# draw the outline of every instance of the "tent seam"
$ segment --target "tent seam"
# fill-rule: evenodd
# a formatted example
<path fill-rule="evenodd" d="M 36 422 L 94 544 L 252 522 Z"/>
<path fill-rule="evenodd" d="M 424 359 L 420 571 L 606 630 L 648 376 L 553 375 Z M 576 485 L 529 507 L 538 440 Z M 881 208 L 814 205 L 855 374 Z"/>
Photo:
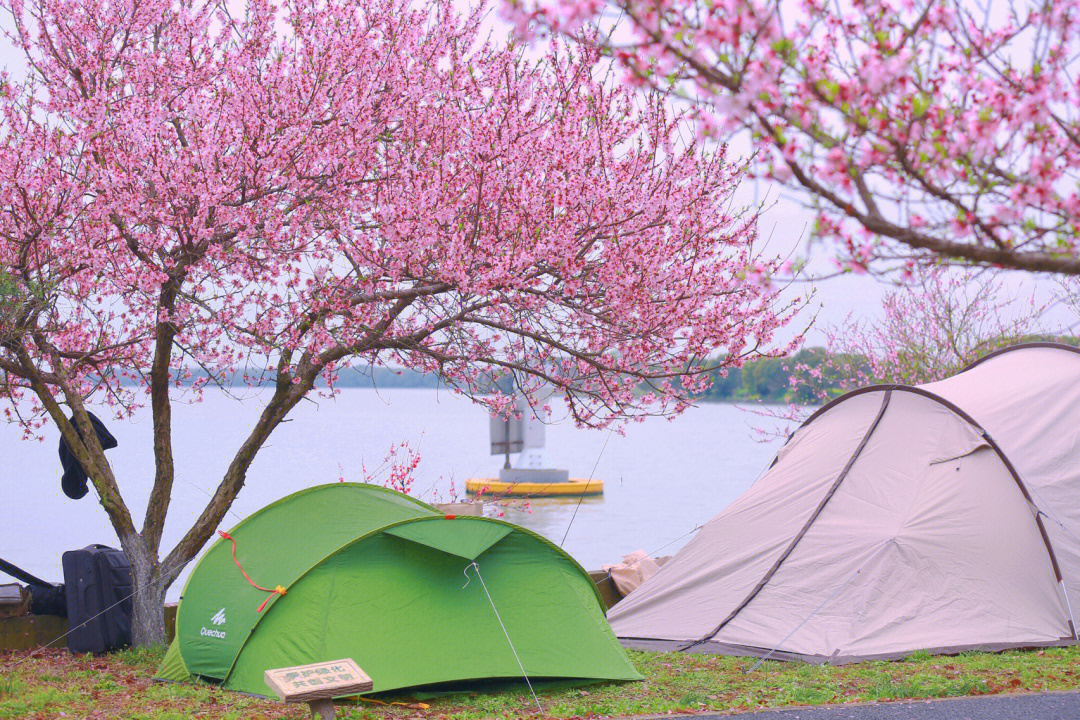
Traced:
<path fill-rule="evenodd" d="M 833 408 L 852 397 L 873 392 L 883 391 L 890 393 L 894 391 L 905 392 L 924 397 L 941 405 L 974 428 L 999 458 L 1014 481 L 1023 498 L 1029 505 L 1038 509 L 1026 485 L 1008 456 L 981 424 L 965 410 L 949 400 L 933 392 L 920 387 L 900 384 L 881 384 L 862 387 L 844 394 L 821 407 L 802 423 L 799 429 L 807 426 Z M 1047 532 L 1040 513 L 1035 513 L 1034 519 L 1048 556 L 1054 578 L 1065 593 L 1063 578 L 1054 548 Z M 995 354 L 1002 354 L 1008 351 L 1034 347 L 1049 347 L 1068 350 L 1080 355 L 1080 348 L 1052 343 L 1029 343 L 1003 348 Z M 1069 617 L 1064 618 L 1071 632 L 1076 636 L 1076 629 L 1067 607 L 1068 599 L 1066 594 L 1061 608 Z M 715 636 L 723 626 L 734 617 L 734 612 L 716 631 L 692 644 L 705 642 Z M 992 353 L 982 359 L 988 359 L 996 353 Z M 761 590 L 758 586 L 752 595 Z M 736 611 L 742 610 L 742 605 Z"/>
<path fill-rule="evenodd" d="M 393 533 L 387 533 L 398 539 L 435 550 L 448 555 L 473 562 L 512 533 L 512 530 L 509 529 L 493 542 L 488 545 L 473 557 L 469 557 L 449 551 L 441 547 L 429 544 L 413 538 L 407 537 Z M 383 529 L 383 531 L 393 529 L 388 527 Z"/>
<path fill-rule="evenodd" d="M 990 359 L 1018 350 L 1041 348 L 1063 350 L 1076 354 L 1080 354 L 1080 348 L 1062 343 L 1052 342 L 1028 342 L 1024 343 L 1019 343 L 1000 348 L 978 358 L 963 368 L 958 374 L 964 373 Z"/>
<path fill-rule="evenodd" d="M 602 634 L 607 638 L 609 645 L 613 647 L 623 648 L 606 618 L 606 607 L 602 600 L 597 603 L 599 611 L 599 617 L 594 617 L 593 621 Z M 573 584 L 573 578 L 563 563 L 557 562 L 556 567 L 570 591 L 576 595 L 579 591 Z M 567 553 L 553 544 L 547 549 L 557 558 L 564 558 Z M 598 592 L 595 584 L 587 573 L 584 577 L 594 593 Z M 636 667 L 626 659 L 632 670 L 637 671 Z M 580 573 L 577 577 L 581 578 Z"/>
<path fill-rule="evenodd" d="M 979 422 L 962 408 L 945 398 L 935 393 L 919 387 L 899 384 L 884 384 L 863 387 L 840 396 L 819 409 L 802 423 L 799 429 L 808 425 L 829 410 L 845 400 L 863 394 L 880 391 L 902 391 L 925 397 L 943 406 L 976 429 L 1003 463 L 1026 501 L 1032 506 L 1038 509 L 1027 487 L 1009 457 Z M 1035 521 L 1047 551 L 1055 578 L 1060 583 L 1063 579 L 1054 549 L 1040 515 L 1036 514 Z"/>

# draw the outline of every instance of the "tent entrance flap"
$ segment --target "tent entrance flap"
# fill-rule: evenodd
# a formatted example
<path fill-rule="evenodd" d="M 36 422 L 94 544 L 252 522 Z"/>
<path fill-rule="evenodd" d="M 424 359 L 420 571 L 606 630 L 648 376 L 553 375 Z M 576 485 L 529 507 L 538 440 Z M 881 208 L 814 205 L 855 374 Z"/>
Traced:
<path fill-rule="evenodd" d="M 474 560 L 512 531 L 511 527 L 485 521 L 481 518 L 459 517 L 450 522 L 436 522 L 416 521 L 406 522 L 384 530 L 385 533 L 469 560 Z"/>

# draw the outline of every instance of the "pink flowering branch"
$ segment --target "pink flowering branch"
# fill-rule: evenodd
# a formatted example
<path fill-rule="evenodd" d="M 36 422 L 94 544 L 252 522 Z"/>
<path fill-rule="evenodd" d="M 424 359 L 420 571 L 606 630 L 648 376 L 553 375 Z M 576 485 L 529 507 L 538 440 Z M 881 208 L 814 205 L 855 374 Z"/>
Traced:
<path fill-rule="evenodd" d="M 975 265 L 1080 275 L 1077 216 L 1080 209 L 1080 86 L 1074 81 L 1075 59 L 1080 48 L 1080 2 L 981 4 L 949 0 L 876 0 L 851 4 L 806 0 L 787 5 L 774 0 L 506 0 L 506 11 L 525 35 L 540 29 L 571 35 L 595 35 L 584 23 L 612 30 L 603 12 L 625 18 L 602 40 L 606 51 L 639 87 L 674 88 L 698 107 L 700 132 L 711 137 L 747 129 L 755 144 L 758 174 L 802 191 L 818 212 L 816 234 L 831 241 L 845 269 L 888 268 L 934 258 Z"/>

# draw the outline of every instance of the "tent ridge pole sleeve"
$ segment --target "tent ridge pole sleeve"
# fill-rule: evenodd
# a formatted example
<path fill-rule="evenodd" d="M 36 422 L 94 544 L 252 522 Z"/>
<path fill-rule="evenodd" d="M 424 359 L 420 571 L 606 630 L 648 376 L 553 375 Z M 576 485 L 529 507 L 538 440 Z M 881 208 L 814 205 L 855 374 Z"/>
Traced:
<path fill-rule="evenodd" d="M 347 550 L 351 547 L 391 528 L 437 519 L 443 519 L 443 515 L 415 517 L 397 521 L 372 530 L 353 539 L 328 553 L 316 562 L 307 570 L 296 577 L 285 589 L 288 590 L 301 581 L 314 569 L 332 557 Z M 484 518 L 485 522 L 511 527 L 513 531 L 532 537 L 577 568 L 588 579 L 588 573 L 570 554 L 560 548 L 547 538 L 526 528 L 493 518 Z M 261 612 L 233 657 L 228 670 L 221 679 L 222 685 L 229 679 L 245 646 L 258 626 L 269 614 L 277 604 L 275 594 L 269 598 L 276 601 L 270 603 L 263 614 Z M 604 607 L 603 599 L 597 587 L 589 579 L 587 583 L 600 607 Z M 427 505 L 418 501 L 422 505 Z"/>
<path fill-rule="evenodd" d="M 1037 507 L 1026 485 L 1008 456 L 980 422 L 950 400 L 921 387 L 892 384 L 862 386 L 831 401 L 819 409 L 803 422 L 800 427 L 804 427 L 835 406 L 855 396 L 867 393 L 884 391 L 887 399 L 893 391 L 908 392 L 928 398 L 940 404 L 974 427 L 1003 462 L 1027 502 Z M 1080 348 L 1053 342 L 1033 342 L 1006 347 L 985 356 L 965 369 L 968 369 L 983 361 L 1004 353 L 1029 348 L 1054 348 L 1080 354 Z M 1040 514 L 1035 514 L 1035 521 L 1048 553 L 1053 573 L 1057 582 L 1062 583 L 1063 578 L 1056 555 Z M 720 628 L 702 639 L 708 641 Z M 861 445 L 856 451 L 855 458 L 862 449 Z M 1075 631 L 1070 619 L 1070 627 Z M 774 457 L 773 465 L 777 464 Z M 758 588 L 751 594 L 756 594 Z M 741 610 L 741 605 L 735 612 Z M 846 468 L 841 477 L 847 472 Z M 725 622 L 733 617 L 734 613 Z"/>
<path fill-rule="evenodd" d="M 901 384 L 889 383 L 887 384 L 878 384 L 865 386 L 857 388 L 835 398 L 819 408 L 801 423 L 799 427 L 800 429 L 809 425 L 834 407 L 854 397 L 865 394 L 875 392 L 883 392 L 890 393 L 894 390 L 907 390 L 918 392 L 916 388 Z"/>
<path fill-rule="evenodd" d="M 1063 609 L 1068 613 L 1067 622 L 1073 638 L 1077 638 L 1077 631 L 1072 616 L 1071 606 L 1069 602 L 1057 556 L 1042 518 L 1044 513 L 1035 502 L 1027 486 L 1009 457 L 984 427 L 974 418 L 964 410 L 953 403 L 933 393 L 916 389 L 919 393 L 940 403 L 976 428 L 990 447 L 1000 458 L 1028 505 L 1036 510 L 1033 514 L 1034 520 L 1048 554 L 1054 578 L 1061 587 L 1064 598 Z M 1080 349 L 1054 343 L 1029 343 L 1005 348 L 989 355 L 974 363 L 969 368 L 981 361 L 1010 350 L 1022 349 L 1026 347 L 1044 347 L 1061 348 L 1080 353 Z"/>
<path fill-rule="evenodd" d="M 770 568 L 762 579 L 727 617 L 709 633 L 697 640 L 678 648 L 684 651 L 711 640 L 749 604 L 771 579 L 817 519 L 860 455 L 878 426 L 888 406 L 892 393 L 892 388 L 886 389 L 878 413 L 842 470 L 810 516 L 785 550 Z"/>
<path fill-rule="evenodd" d="M 355 538 L 328 553 L 291 581 L 285 591 L 290 589 L 308 575 L 314 569 L 332 557 L 361 542 L 392 527 L 419 520 L 430 519 L 426 517 L 420 517 L 403 520 L 374 529 Z M 229 680 L 245 647 L 260 624 L 279 603 L 273 602 L 265 607 L 266 613 L 260 612 L 233 656 L 228 669 L 221 681 L 222 686 Z M 272 594 L 269 599 L 274 600 L 277 596 Z"/>

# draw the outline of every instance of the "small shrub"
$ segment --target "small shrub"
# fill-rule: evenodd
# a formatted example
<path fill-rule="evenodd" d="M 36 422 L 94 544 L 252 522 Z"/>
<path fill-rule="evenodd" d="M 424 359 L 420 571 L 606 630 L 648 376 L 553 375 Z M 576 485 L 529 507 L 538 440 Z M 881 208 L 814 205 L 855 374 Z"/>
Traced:
<path fill-rule="evenodd" d="M 892 700 L 925 697 L 928 693 L 919 683 L 909 680 L 897 682 L 888 677 L 882 677 L 870 690 L 871 697 L 876 700 Z"/>
<path fill-rule="evenodd" d="M 17 679 L 13 677 L 0 677 L 0 700 L 17 695 L 26 687 Z"/>
<path fill-rule="evenodd" d="M 699 704 L 705 704 L 707 699 L 703 694 L 695 692 L 688 692 L 682 696 L 678 703 L 681 706 L 693 706 Z"/>

